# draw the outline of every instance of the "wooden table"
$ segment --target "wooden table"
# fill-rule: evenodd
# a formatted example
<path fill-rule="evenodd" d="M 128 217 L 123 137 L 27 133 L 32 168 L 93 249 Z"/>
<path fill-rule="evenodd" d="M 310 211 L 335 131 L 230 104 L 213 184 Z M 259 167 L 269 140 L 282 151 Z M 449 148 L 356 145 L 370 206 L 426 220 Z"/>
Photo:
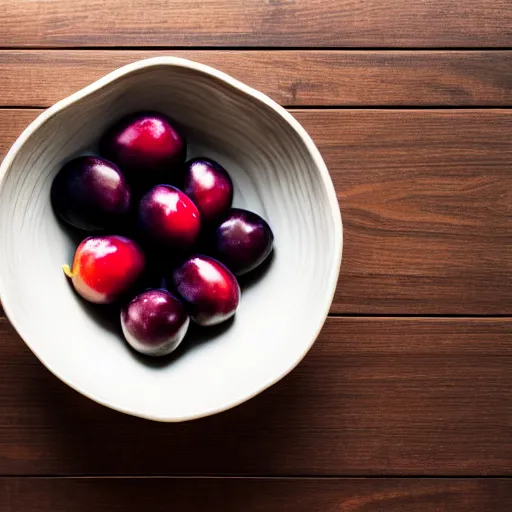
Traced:
<path fill-rule="evenodd" d="M 93 403 L 59 382 L 37 361 L 2 315 L 0 322 L 0 508 L 2 512 L 220 511 L 224 512 L 445 511 L 508 511 L 512 510 L 512 376 L 512 110 L 512 4 L 506 0 L 171 0 L 2 0 L 0 9 L 0 151 L 3 155 L 20 132 L 41 110 L 118 66 L 151 55 L 179 55 L 212 65 L 267 93 L 289 109 L 311 134 L 325 158 L 337 190 L 345 227 L 343 266 L 330 316 L 314 348 L 298 369 L 270 390 L 230 412 L 186 424 L 158 424 L 126 416 Z"/>

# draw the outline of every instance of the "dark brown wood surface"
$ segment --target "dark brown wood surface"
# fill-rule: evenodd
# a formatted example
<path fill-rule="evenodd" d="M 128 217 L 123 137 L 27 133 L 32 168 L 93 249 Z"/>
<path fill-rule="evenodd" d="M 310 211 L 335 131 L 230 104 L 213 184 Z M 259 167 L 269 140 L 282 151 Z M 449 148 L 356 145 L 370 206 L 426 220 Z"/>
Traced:
<path fill-rule="evenodd" d="M 127 416 L 95 404 L 64 385 L 34 357 L 0 310 L 0 512 L 120 511 L 327 512 L 510 512 L 512 505 L 512 112 L 512 7 L 510 0 L 308 0 L 147 0 L 3 0 L 0 9 L 0 159 L 21 131 L 46 107 L 121 65 L 151 56 L 176 55 L 209 64 L 268 94 L 290 110 L 311 134 L 326 161 L 338 195 L 344 223 L 344 254 L 338 287 L 329 318 L 313 349 L 295 371 L 269 390 L 229 412 L 184 424 L 159 424 Z"/>
<path fill-rule="evenodd" d="M 429 479 L 206 479 L 177 479 L 155 478 L 133 479 L 97 479 L 91 478 L 69 479 L 0 478 L 0 499 L 5 505 L 1 512 L 15 512 L 35 510 L 39 512 L 54 512 L 62 510 L 77 512 L 139 512 L 146 509 L 155 512 L 179 511 L 184 512 L 220 511 L 225 512 L 363 512 L 368 511 L 391 512 L 475 512 L 508 510 L 512 507 L 511 482 L 505 479 L 453 479 L 449 480 Z"/>
<path fill-rule="evenodd" d="M 512 111 L 503 109 L 439 110 L 361 110 L 317 109 L 291 111 L 310 133 L 324 156 L 337 190 L 344 222 L 344 253 L 338 289 L 331 309 L 332 313 L 399 314 L 442 314 L 487 315 L 512 313 L 512 153 L 511 149 Z M 38 114 L 37 110 L 0 110 L 0 153 L 4 153 L 25 125 Z"/>
<path fill-rule="evenodd" d="M 369 0 L 365 2 L 353 0 L 204 0 L 195 2 L 188 0 L 152 0 L 145 2 L 134 0 L 71 0 L 33 1 L 3 0 L 0 9 L 0 46 L 206 46 L 371 47 L 510 47 L 512 40 L 512 13 L 509 0 L 393 0 Z"/>
<path fill-rule="evenodd" d="M 0 106 L 38 106 L 47 107 L 120 66 L 145 58 L 170 55 L 191 59 L 213 66 L 264 92 L 283 105 L 292 106 L 398 106 L 402 105 L 435 106 L 511 106 L 512 100 L 512 51 L 342 51 L 310 50 L 289 51 L 269 50 L 163 50 L 159 51 L 65 50 L 2 50 L 0 56 Z"/>
<path fill-rule="evenodd" d="M 92 402 L 62 384 L 35 359 L 6 320 L 0 322 L 0 474 L 77 475 L 279 475 L 283 476 L 304 475 L 512 475 L 512 444 L 511 427 L 512 323 L 509 319 L 329 318 L 316 344 L 301 365 L 281 382 L 244 405 L 216 416 L 183 424 L 161 424 L 122 415 Z"/>

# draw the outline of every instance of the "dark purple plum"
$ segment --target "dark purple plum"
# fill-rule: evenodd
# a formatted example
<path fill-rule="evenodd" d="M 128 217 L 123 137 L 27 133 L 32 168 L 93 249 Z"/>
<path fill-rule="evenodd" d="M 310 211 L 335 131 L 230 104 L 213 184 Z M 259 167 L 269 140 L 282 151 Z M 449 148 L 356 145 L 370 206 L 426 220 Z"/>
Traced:
<path fill-rule="evenodd" d="M 147 188 L 152 185 L 165 182 L 164 178 L 171 179 L 173 171 L 181 168 L 186 156 L 186 142 L 184 136 L 167 116 L 156 112 L 137 112 L 123 118 L 109 128 L 100 140 L 100 154 L 113 161 L 126 173 L 128 181 L 136 188 Z"/>
<path fill-rule="evenodd" d="M 214 249 L 216 255 L 237 277 L 253 270 L 266 260 L 272 251 L 274 238 L 271 228 L 265 220 L 255 213 L 243 209 L 233 208 L 218 226 L 214 236 Z"/>
<path fill-rule="evenodd" d="M 140 202 L 138 216 L 138 230 L 146 239 L 163 248 L 171 248 L 180 251 L 185 251 L 191 248 L 197 240 L 201 226 L 199 210 L 188 196 L 176 188 L 169 185 L 157 185 L 145 194 Z"/>
<path fill-rule="evenodd" d="M 203 222 L 210 223 L 218 219 L 229 210 L 232 204 L 233 196 L 233 186 L 231 178 L 225 169 L 219 163 L 207 158 L 201 157 L 192 159 L 185 163 L 183 181 L 183 190 L 194 202 L 200 211 Z"/>
<path fill-rule="evenodd" d="M 240 288 L 234 275 L 220 262 L 207 256 L 197 255 L 187 260 L 172 273 L 172 282 L 174 287 L 183 301 L 194 322 L 202 326 L 210 326 L 218 324 L 232 317 L 235 313 L 240 301 Z"/>
<path fill-rule="evenodd" d="M 102 158 L 91 156 L 80 156 L 66 163 L 53 180 L 51 191 L 51 200 L 54 210 L 61 219 L 72 226 L 87 231 L 97 231 L 116 226 L 125 218 L 130 207 L 131 196 L 130 189 L 120 169 L 113 163 Z"/>
<path fill-rule="evenodd" d="M 180 301 L 165 289 L 152 289 L 139 294 L 124 307 L 121 312 L 121 324 L 124 336 L 130 346 L 141 353 L 152 356 L 162 356 L 170 353 L 177 348 L 185 336 L 190 322 L 189 316 Z"/>

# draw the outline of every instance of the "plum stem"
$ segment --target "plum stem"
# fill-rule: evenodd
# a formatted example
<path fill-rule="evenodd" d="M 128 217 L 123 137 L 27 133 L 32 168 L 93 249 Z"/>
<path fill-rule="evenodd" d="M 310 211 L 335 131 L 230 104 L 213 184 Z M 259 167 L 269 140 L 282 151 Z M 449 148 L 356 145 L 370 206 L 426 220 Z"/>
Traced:
<path fill-rule="evenodd" d="M 74 277 L 74 274 L 71 269 L 69 265 L 68 264 L 64 264 L 62 267 L 63 272 L 64 272 L 67 277 L 72 278 Z"/>

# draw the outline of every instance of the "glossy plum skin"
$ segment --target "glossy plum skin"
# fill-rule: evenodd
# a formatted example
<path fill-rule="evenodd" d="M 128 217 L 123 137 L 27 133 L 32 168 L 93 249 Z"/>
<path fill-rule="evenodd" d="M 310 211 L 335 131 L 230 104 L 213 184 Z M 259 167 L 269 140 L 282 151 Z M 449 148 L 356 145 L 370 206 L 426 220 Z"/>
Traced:
<path fill-rule="evenodd" d="M 162 176 L 169 173 L 183 164 L 186 154 L 186 142 L 184 137 L 168 117 L 160 113 L 150 112 L 138 112 L 124 117 L 108 129 L 100 140 L 100 154 L 117 164 L 126 173 L 130 181 L 135 184 L 155 184 L 162 181 Z"/>
<path fill-rule="evenodd" d="M 241 292 L 235 276 L 220 262 L 207 256 L 197 255 L 187 260 L 173 272 L 172 279 L 174 287 L 185 304 L 194 322 L 202 326 L 212 326 L 225 321 L 234 315 L 239 305 Z"/>
<path fill-rule="evenodd" d="M 181 251 L 185 251 L 193 246 L 200 232 L 201 224 L 200 214 L 198 209 L 188 196 L 176 188 L 169 185 L 157 185 L 145 194 L 140 202 L 138 216 L 138 231 L 150 241 L 164 248 L 171 248 Z"/>
<path fill-rule="evenodd" d="M 240 276 L 258 267 L 271 254 L 273 247 L 274 235 L 268 223 L 261 217 L 255 213 L 246 210 L 234 208 L 226 216 L 216 229 L 214 237 L 215 254 L 235 275 Z"/>
<path fill-rule="evenodd" d="M 80 156 L 66 163 L 53 180 L 51 191 L 51 201 L 55 212 L 63 221 L 76 228 L 87 231 L 98 231 L 117 225 L 126 215 L 129 209 L 131 197 L 130 189 L 120 169 L 113 163 L 100 157 L 88 156 Z"/>
<path fill-rule="evenodd" d="M 210 223 L 216 220 L 228 211 L 232 204 L 233 198 L 233 183 L 227 171 L 218 163 L 208 158 L 201 157 L 192 159 L 185 163 L 184 167 L 183 184 L 183 190 L 194 202 L 200 211 L 203 222 Z"/>
<path fill-rule="evenodd" d="M 64 273 L 70 278 L 77 293 L 90 302 L 98 304 L 108 304 L 116 301 L 136 283 L 143 273 L 145 265 L 145 255 L 135 242 L 127 238 L 119 236 L 106 236 L 102 237 L 88 237 L 77 247 L 71 269 L 68 264 L 63 266 Z"/>
<path fill-rule="evenodd" d="M 190 322 L 190 318 L 180 301 L 166 290 L 162 289 L 152 289 L 139 294 L 121 310 L 121 324 L 124 336 L 130 346 L 139 352 L 151 356 L 161 356 L 169 354 L 177 348 L 185 336 Z"/>

